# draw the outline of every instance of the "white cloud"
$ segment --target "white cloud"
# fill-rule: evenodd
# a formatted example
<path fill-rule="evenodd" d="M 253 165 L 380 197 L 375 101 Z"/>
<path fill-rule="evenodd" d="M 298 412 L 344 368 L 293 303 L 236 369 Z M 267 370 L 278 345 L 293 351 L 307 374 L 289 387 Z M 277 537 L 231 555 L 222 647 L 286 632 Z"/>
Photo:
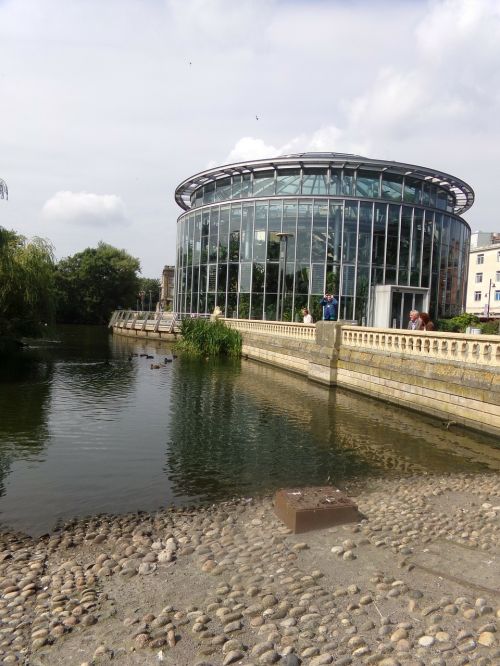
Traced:
<path fill-rule="evenodd" d="M 278 149 L 271 145 L 268 145 L 261 139 L 250 137 L 243 137 L 238 140 L 225 160 L 230 163 L 234 162 L 251 160 L 269 158 L 276 156 Z"/>
<path fill-rule="evenodd" d="M 127 224 L 128 219 L 124 203 L 117 195 L 101 195 L 85 192 L 59 191 L 44 204 L 42 212 L 44 219 L 50 222 L 57 222 L 78 225 L 103 227 Z"/>

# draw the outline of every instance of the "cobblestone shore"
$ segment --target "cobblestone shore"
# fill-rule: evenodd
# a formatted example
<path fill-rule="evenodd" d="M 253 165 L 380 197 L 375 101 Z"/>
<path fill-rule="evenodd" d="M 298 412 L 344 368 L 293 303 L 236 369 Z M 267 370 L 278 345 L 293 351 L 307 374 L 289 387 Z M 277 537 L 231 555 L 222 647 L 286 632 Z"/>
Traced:
<path fill-rule="evenodd" d="M 242 499 L 212 506 L 76 520 L 51 536 L 38 539 L 5 533 L 0 536 L 0 660 L 2 664 L 86 666 L 93 664 L 166 664 L 170 666 L 294 665 L 357 664 L 447 666 L 500 664 L 500 550 L 500 480 L 497 474 L 387 478 L 349 488 L 364 517 L 359 523 L 298 535 L 291 534 L 275 517 L 270 499 Z"/>

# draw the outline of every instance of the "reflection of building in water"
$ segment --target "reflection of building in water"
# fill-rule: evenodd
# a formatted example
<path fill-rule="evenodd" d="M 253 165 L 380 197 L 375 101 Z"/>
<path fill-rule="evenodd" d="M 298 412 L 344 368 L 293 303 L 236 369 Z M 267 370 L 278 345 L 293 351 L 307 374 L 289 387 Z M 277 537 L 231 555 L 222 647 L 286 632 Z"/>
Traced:
<path fill-rule="evenodd" d="M 343 447 L 354 450 L 356 455 L 375 468 L 405 472 L 436 471 L 453 471 L 453 457 L 457 463 L 457 469 L 463 469 L 469 459 L 480 465 L 486 465 L 493 469 L 500 469 L 500 449 L 492 447 L 493 441 L 491 437 L 465 431 L 449 432 L 440 421 L 357 394 L 344 389 L 329 389 L 307 381 L 300 377 L 251 361 L 243 362 L 244 371 L 235 380 L 237 386 L 252 396 L 253 401 L 262 405 L 278 407 L 286 411 L 292 421 L 300 424 L 326 445 Z"/>
<path fill-rule="evenodd" d="M 173 309 L 174 289 L 175 267 L 166 265 L 162 272 L 161 284 L 160 301 L 159 305 L 162 310 L 168 311 Z"/>
<path fill-rule="evenodd" d="M 286 409 L 273 404 L 262 405 L 247 388 L 234 364 L 226 366 L 184 362 L 173 367 L 174 373 L 171 390 L 170 433 L 166 469 L 176 496 L 199 496 L 203 498 L 215 499 L 258 492 L 266 493 L 283 486 L 325 483 L 328 477 L 337 478 L 368 474 L 371 467 L 353 451 L 341 448 L 333 449 L 325 440 L 325 431 L 329 426 L 326 419 L 316 436 L 312 435 L 308 422 L 293 417 Z"/>
<path fill-rule="evenodd" d="M 296 154 L 221 166 L 198 173 L 182 182 L 176 190 L 176 201 L 186 211 L 178 218 L 175 310 L 193 313 L 211 312 L 218 305 L 227 317 L 251 319 L 296 319 L 302 307 L 308 307 L 316 318 L 320 317 L 319 300 L 326 290 L 338 298 L 340 319 L 354 319 L 378 326 L 406 326 L 410 309 L 428 310 L 433 318 L 459 314 L 465 302 L 470 227 L 461 216 L 475 200 L 471 187 L 459 179 L 426 167 L 328 152 Z"/>

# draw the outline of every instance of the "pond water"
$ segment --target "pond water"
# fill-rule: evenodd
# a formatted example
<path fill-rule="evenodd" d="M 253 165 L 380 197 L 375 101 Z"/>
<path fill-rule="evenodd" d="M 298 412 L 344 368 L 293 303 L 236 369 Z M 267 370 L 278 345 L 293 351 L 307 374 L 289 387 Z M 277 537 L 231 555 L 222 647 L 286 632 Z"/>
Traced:
<path fill-rule="evenodd" d="M 249 361 L 175 359 L 160 369 L 151 369 L 152 360 L 130 354 L 148 353 L 157 364 L 172 352 L 161 343 L 112 336 L 105 328 L 71 327 L 60 330 L 60 341 L 38 343 L 17 359 L 0 364 L 0 522 L 4 527 L 41 535 L 71 517 L 107 512 L 117 513 L 154 509 L 163 506 L 267 493 L 284 486 L 333 483 L 343 486 L 352 479 L 380 475 L 443 472 L 498 470 L 500 466 L 500 444 L 492 437 L 446 428 L 442 422 L 342 390 L 327 389 L 285 372 Z"/>

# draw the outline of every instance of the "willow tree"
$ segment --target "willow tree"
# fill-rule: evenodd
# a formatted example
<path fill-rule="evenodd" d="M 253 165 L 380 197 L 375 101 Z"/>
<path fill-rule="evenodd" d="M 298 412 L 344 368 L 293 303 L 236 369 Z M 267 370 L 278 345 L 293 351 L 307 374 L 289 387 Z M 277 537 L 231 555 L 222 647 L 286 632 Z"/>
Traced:
<path fill-rule="evenodd" d="M 53 320 L 54 310 L 54 272 L 55 268 L 53 250 L 49 242 L 40 238 L 27 239 L 13 231 L 0 227 L 0 336 L 7 337 L 34 336 L 40 335 Z"/>

